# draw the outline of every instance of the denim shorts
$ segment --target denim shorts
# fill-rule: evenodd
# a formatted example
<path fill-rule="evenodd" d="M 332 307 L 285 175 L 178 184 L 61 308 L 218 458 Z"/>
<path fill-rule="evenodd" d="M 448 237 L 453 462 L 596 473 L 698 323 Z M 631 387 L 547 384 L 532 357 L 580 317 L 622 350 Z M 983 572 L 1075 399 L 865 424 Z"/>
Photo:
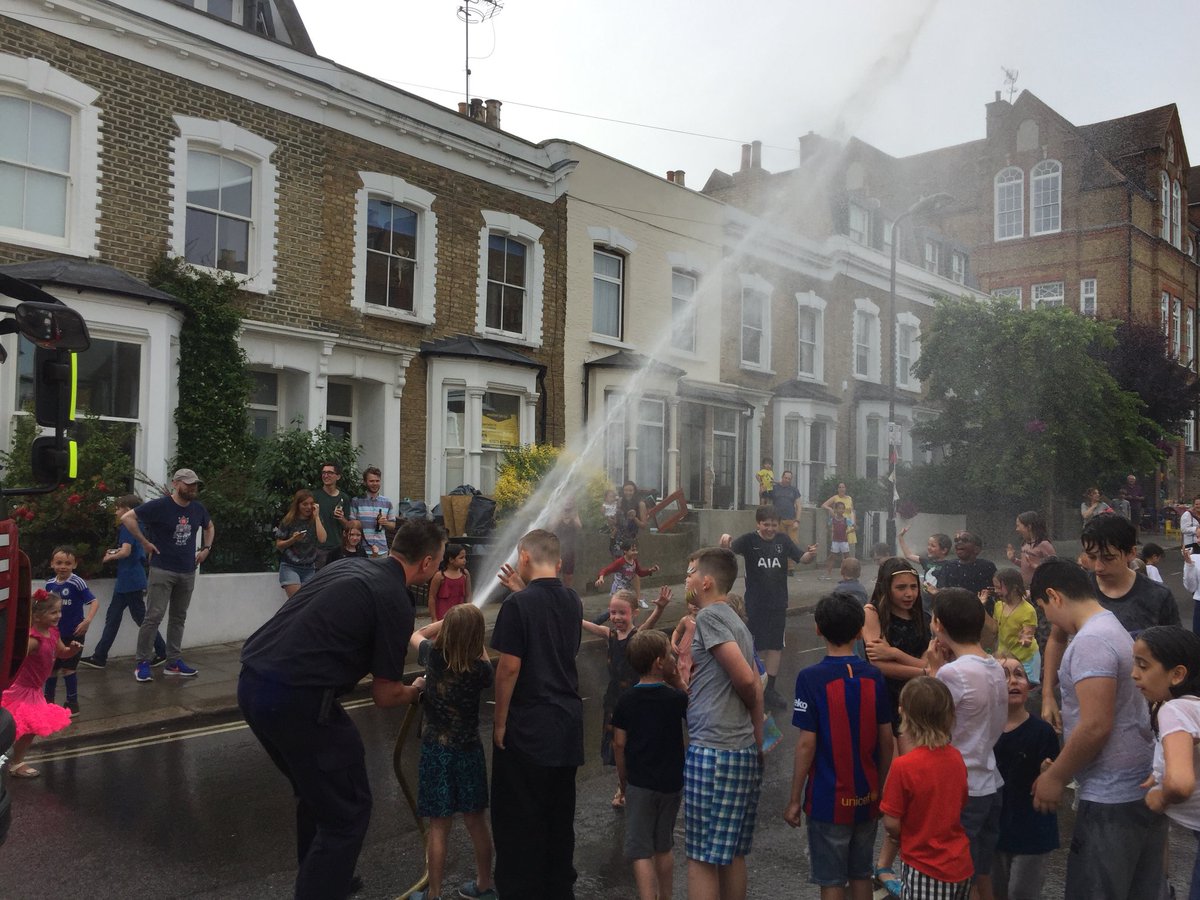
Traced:
<path fill-rule="evenodd" d="M 315 567 L 298 567 L 285 563 L 281 562 L 279 568 L 279 581 L 281 586 L 298 585 L 302 585 L 312 578 L 316 571 Z"/>
<path fill-rule="evenodd" d="M 873 874 L 874 844 L 878 827 L 878 820 L 854 824 L 835 824 L 807 818 L 807 824 L 810 859 L 810 873 L 809 882 L 824 887 L 834 887 L 845 886 L 849 881 L 870 879 Z"/>

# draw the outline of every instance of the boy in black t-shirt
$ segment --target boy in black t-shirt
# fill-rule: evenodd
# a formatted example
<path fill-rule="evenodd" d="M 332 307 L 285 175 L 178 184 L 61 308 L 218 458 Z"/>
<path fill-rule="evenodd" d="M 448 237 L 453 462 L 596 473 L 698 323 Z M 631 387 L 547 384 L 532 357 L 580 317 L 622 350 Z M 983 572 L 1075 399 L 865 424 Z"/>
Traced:
<path fill-rule="evenodd" d="M 817 547 L 811 544 L 804 552 L 785 534 L 779 534 L 779 520 L 772 506 L 760 506 L 756 512 L 756 530 L 733 539 L 729 534 L 722 534 L 720 545 L 742 556 L 745 562 L 745 595 L 747 618 L 755 649 L 763 659 L 767 675 L 764 702 L 768 709 L 787 709 L 792 705 L 779 695 L 775 687 L 783 647 L 788 602 L 787 559 L 809 564 L 815 558 Z"/>
<path fill-rule="evenodd" d="M 688 699 L 676 669 L 675 655 L 668 638 L 661 631 L 639 631 L 631 638 L 626 657 L 641 680 L 622 694 L 613 713 L 614 745 L 618 775 L 626 800 L 625 856 L 632 861 L 639 898 L 672 897 L 673 868 L 673 832 L 682 796 L 684 763 L 683 721 L 686 716 Z"/>

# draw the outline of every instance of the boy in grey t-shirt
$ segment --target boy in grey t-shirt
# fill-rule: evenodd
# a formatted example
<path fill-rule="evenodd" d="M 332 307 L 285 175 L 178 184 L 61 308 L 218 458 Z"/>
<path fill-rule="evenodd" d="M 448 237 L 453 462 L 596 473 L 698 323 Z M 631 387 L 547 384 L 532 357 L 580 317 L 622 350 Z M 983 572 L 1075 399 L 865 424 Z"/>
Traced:
<path fill-rule="evenodd" d="M 1166 820 L 1146 808 L 1140 786 L 1152 769 L 1153 745 L 1148 708 L 1131 680 L 1133 640 L 1114 614 L 1100 605 L 1084 570 L 1069 560 L 1051 557 L 1036 568 L 1031 584 L 1031 597 L 1042 606 L 1048 620 L 1074 638 L 1068 646 L 1059 670 L 1065 743 L 1059 756 L 1034 783 L 1033 804 L 1039 812 L 1055 812 L 1070 779 L 1077 778 L 1079 806 L 1068 861 L 1065 896 L 1069 900 L 1099 898 L 1156 900 L 1162 887 Z"/>
<path fill-rule="evenodd" d="M 722 893 L 723 900 L 745 898 L 746 874 L 745 856 L 750 852 L 762 775 L 763 705 L 762 684 L 753 661 L 753 645 L 748 628 L 724 602 L 737 574 L 737 558 L 729 549 L 711 548 L 696 551 L 689 559 L 685 586 L 700 608 L 692 644 L 693 664 L 687 720 L 690 742 L 686 755 L 684 787 L 688 881 L 709 896 L 718 896 L 721 885 L 739 885 L 734 894 Z M 714 788 L 720 783 L 722 803 L 713 803 Z"/>

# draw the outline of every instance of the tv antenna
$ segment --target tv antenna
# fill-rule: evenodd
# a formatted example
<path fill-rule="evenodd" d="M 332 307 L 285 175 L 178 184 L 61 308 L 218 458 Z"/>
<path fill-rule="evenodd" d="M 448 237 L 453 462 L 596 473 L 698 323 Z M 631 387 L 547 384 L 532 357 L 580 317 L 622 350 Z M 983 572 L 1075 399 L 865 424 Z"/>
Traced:
<path fill-rule="evenodd" d="M 1002 66 L 1001 68 L 1004 74 L 1004 82 L 1008 91 L 1008 100 L 1011 104 L 1013 96 L 1016 90 L 1015 86 L 1019 76 L 1019 70 L 1007 68 Z"/>
<path fill-rule="evenodd" d="M 465 71 L 465 100 L 470 104 L 470 78 L 471 74 L 469 50 L 469 30 L 471 25 L 479 24 L 496 16 L 502 11 L 504 4 L 503 0 L 462 0 L 462 5 L 457 8 L 457 15 L 464 23 L 465 49 L 464 65 Z"/>

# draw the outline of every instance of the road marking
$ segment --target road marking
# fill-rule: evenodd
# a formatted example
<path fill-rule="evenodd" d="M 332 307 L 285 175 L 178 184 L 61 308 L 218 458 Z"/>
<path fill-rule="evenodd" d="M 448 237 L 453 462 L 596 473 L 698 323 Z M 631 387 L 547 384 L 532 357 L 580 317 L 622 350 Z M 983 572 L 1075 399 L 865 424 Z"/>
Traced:
<path fill-rule="evenodd" d="M 27 763 L 48 762 L 97 756 L 120 751 L 197 738 L 217 735 L 249 728 L 243 720 L 179 730 L 157 735 L 149 735 L 111 743 L 80 747 L 42 754 L 31 754 L 27 759 Z M 362 698 L 342 705 L 347 710 L 360 708 L 374 703 L 370 698 Z"/>

